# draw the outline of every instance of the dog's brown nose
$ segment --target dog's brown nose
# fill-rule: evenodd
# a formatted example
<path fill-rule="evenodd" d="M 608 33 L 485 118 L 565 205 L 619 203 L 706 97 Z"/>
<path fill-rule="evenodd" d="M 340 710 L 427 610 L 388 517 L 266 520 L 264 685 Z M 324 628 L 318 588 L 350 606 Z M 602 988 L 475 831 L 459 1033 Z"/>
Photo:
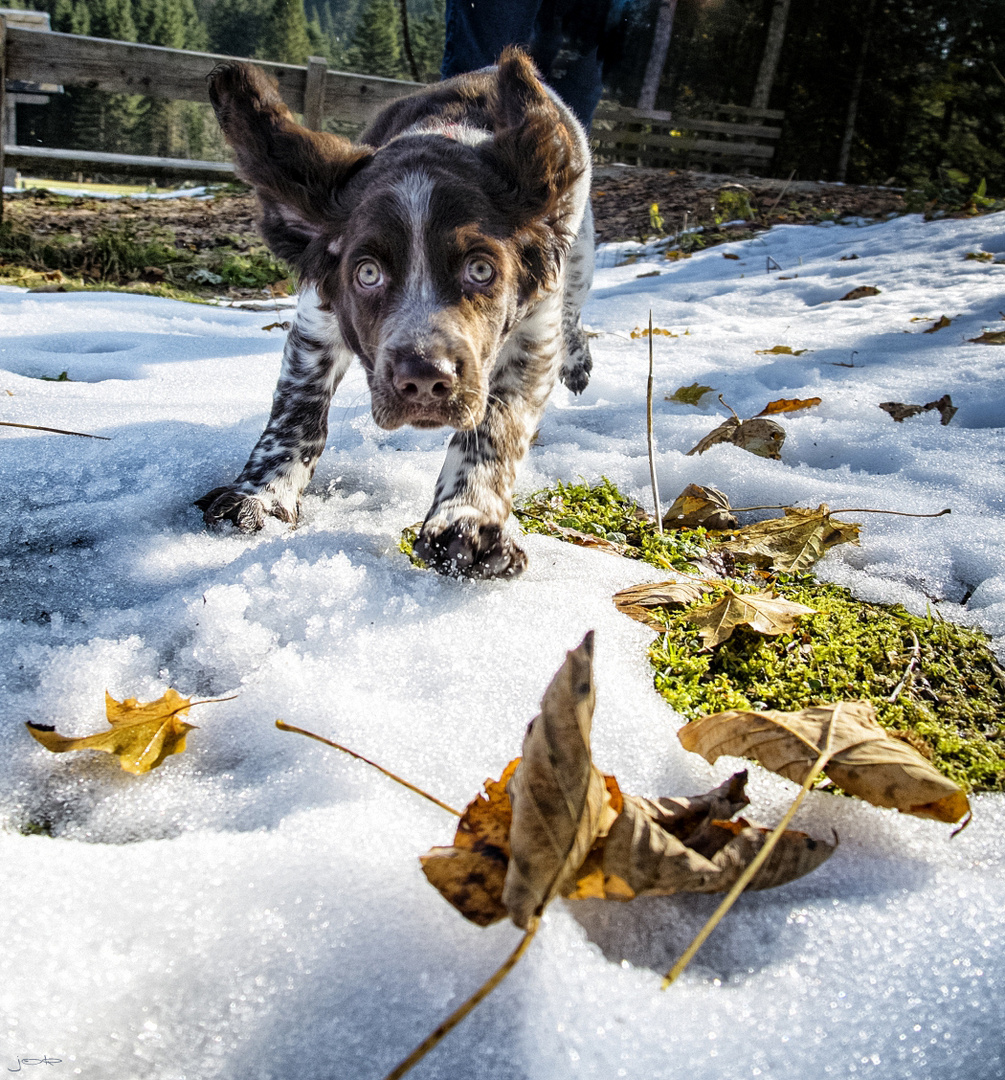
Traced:
<path fill-rule="evenodd" d="M 398 393 L 409 403 L 419 405 L 441 403 L 451 395 L 456 379 L 452 366 L 446 359 L 430 360 L 413 353 L 398 357 L 394 364 L 393 384 Z"/>

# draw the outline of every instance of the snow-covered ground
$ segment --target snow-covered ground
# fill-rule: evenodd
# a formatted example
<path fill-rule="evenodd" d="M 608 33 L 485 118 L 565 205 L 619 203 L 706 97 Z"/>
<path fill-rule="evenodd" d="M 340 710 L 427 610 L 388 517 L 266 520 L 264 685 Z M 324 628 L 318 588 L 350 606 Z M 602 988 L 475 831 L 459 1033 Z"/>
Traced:
<path fill-rule="evenodd" d="M 258 536 L 206 532 L 192 499 L 238 472 L 266 417 L 283 344 L 266 314 L 115 294 L 35 295 L 0 289 L 0 418 L 109 435 L 109 443 L 5 428 L 0 463 L 0 683 L 3 689 L 0 818 L 0 1057 L 27 1074 L 107 1080 L 379 1080 L 500 963 L 520 935 L 509 923 L 482 930 L 464 921 L 423 879 L 417 856 L 454 834 L 450 817 L 356 761 L 273 726 L 277 716 L 335 738 L 461 806 L 514 755 L 549 677 L 588 627 L 598 631 L 594 759 L 633 794 L 688 794 L 709 789 L 738 765 L 685 754 L 674 737 L 681 720 L 654 693 L 645 654 L 651 632 L 614 611 L 614 590 L 660 576 L 650 568 L 539 536 L 525 538 L 532 565 L 515 583 L 467 583 L 413 570 L 396 546 L 401 529 L 424 516 L 447 433 L 377 430 L 358 368 L 335 397 L 329 443 L 294 532 L 274 521 Z M 558 390 L 518 483 L 523 493 L 561 479 L 608 477 L 649 505 L 644 415 L 647 345 L 627 335 L 648 317 L 681 336 L 656 339 L 658 466 L 664 502 L 690 482 L 716 484 L 738 505 L 790 502 L 954 513 L 935 520 L 865 516 L 862 546 L 836 548 L 819 570 L 862 596 L 933 608 L 1005 638 L 1005 349 L 966 342 L 1003 321 L 1005 266 L 963 260 L 967 251 L 1005 252 L 1005 214 L 926 224 L 912 216 L 869 227 L 787 227 L 671 265 L 650 255 L 616 266 L 625 249 L 605 249 L 585 318 L 594 329 L 595 378 L 580 400 Z M 697 1080 L 846 1077 L 992 1080 L 1005 1076 L 1005 798 L 977 796 L 973 825 L 951 842 L 949 827 L 821 794 L 810 796 L 796 824 L 842 844 L 822 869 L 787 887 L 742 898 L 679 982 L 662 994 L 659 980 L 716 904 L 715 897 L 554 903 L 529 953 L 504 984 L 413 1072 L 417 1078 L 545 1080 L 573 1077 Z M 146 776 L 127 775 L 105 754 L 50 755 L 25 733 L 29 719 L 75 735 L 103 729 L 103 692 L 149 700 L 171 685 L 185 694 L 239 698 L 193 711 L 188 750 Z M 821 396 L 817 409 L 781 419 L 789 435 L 779 463 L 727 446 L 683 456 L 725 414 L 711 393 L 699 409 L 665 403 L 662 396 L 696 380 L 715 387 L 743 417 L 775 398 Z M 794 794 L 792 784 L 752 767 L 752 813 L 771 823 Z M 947 428 L 933 411 L 898 425 L 876 405 L 891 400 L 924 404 L 948 392 L 960 410 Z M 836 302 L 858 284 L 881 288 L 879 296 Z M 780 344 L 810 351 L 798 356 L 755 354 Z M 49 823 L 54 836 L 21 834 L 26 822 Z M 944 314 L 952 326 L 921 333 Z"/>

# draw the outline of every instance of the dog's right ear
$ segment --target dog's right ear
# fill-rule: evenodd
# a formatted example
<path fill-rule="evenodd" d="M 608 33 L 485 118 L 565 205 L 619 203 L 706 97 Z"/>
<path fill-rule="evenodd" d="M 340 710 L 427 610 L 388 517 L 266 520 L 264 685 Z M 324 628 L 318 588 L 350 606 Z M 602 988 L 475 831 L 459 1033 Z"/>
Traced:
<path fill-rule="evenodd" d="M 347 215 L 337 199 L 343 185 L 373 157 L 373 149 L 334 135 L 312 131 L 298 124 L 281 98 L 275 82 L 253 65 L 234 62 L 218 65 L 208 76 L 210 100 L 225 136 L 234 151 L 237 175 L 255 188 L 262 205 L 264 237 L 276 254 L 297 265 L 312 241 L 338 232 Z"/>

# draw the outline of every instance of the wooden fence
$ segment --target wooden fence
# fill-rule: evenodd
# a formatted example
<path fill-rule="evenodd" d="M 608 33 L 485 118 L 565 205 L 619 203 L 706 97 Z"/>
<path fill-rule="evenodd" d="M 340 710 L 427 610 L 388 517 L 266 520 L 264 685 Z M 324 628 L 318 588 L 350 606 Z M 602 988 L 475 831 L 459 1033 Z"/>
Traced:
<path fill-rule="evenodd" d="M 2 115 L 6 80 L 61 86 L 81 86 L 102 91 L 145 95 L 162 99 L 208 102 L 206 76 L 219 63 L 230 57 L 87 37 L 10 25 L 0 16 L 0 111 Z M 687 118 L 665 112 L 633 110 L 602 102 L 593 126 L 592 143 L 598 158 L 645 165 L 720 164 L 726 160 L 754 167 L 767 165 L 781 130 L 764 122 L 782 120 L 783 112 L 716 105 L 711 118 Z M 276 80 L 284 101 L 311 129 L 320 129 L 326 116 L 363 125 L 390 102 L 419 88 L 422 84 L 330 70 L 323 58 L 312 57 L 306 66 L 254 61 Z M 0 177 L 7 168 L 29 168 L 50 163 L 69 163 L 94 167 L 108 172 L 149 176 L 180 176 L 220 180 L 234 177 L 231 163 L 16 145 L 0 141 Z"/>
<path fill-rule="evenodd" d="M 764 169 L 772 158 L 782 128 L 776 125 L 785 117 L 783 111 L 717 104 L 709 109 L 711 115 L 703 118 L 653 110 L 630 109 L 602 102 L 596 113 L 591 134 L 591 143 L 596 159 L 659 167 L 694 167 L 721 168 L 727 163 L 753 169 Z"/>
<path fill-rule="evenodd" d="M 230 57 L 10 26 L 0 17 L 0 111 L 6 80 L 86 87 L 102 91 L 141 94 L 159 99 L 209 102 L 206 77 L 216 65 Z M 281 95 L 292 111 L 303 115 L 306 126 L 319 130 L 326 115 L 360 124 L 366 123 L 391 101 L 417 89 L 421 84 L 329 70 L 324 58 L 311 58 L 307 66 L 254 61 L 277 81 Z M 4 167 L 27 168 L 47 162 L 67 162 L 100 167 L 109 172 L 156 176 L 179 176 L 222 179 L 234 176 L 233 165 L 225 163 L 9 145 L 0 146 L 0 175 Z"/>

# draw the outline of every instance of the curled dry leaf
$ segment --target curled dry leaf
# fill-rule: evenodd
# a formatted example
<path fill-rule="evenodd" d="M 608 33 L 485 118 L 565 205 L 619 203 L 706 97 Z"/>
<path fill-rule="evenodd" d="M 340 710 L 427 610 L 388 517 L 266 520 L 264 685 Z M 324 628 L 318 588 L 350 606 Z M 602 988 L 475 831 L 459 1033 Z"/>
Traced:
<path fill-rule="evenodd" d="M 695 382 L 689 386 L 681 386 L 671 395 L 666 396 L 664 400 L 686 405 L 697 406 L 704 394 L 715 391 L 712 387 L 701 385 L 697 382 Z"/>
<path fill-rule="evenodd" d="M 731 443 L 756 455 L 780 461 L 780 451 L 785 439 L 785 431 L 780 425 L 768 419 L 756 418 L 740 421 L 735 417 L 730 417 L 696 444 L 686 455 L 702 454 L 711 447 L 720 443 Z"/>
<path fill-rule="evenodd" d="M 688 614 L 688 620 L 697 626 L 705 648 L 711 649 L 726 641 L 737 627 L 746 626 L 759 633 L 771 636 L 792 632 L 800 615 L 814 613 L 815 609 L 778 597 L 770 590 L 756 593 L 739 594 L 727 587 L 725 596 L 718 602 L 697 608 Z"/>
<path fill-rule="evenodd" d="M 661 583 L 639 585 L 627 588 L 614 594 L 613 601 L 618 610 L 624 614 L 656 630 L 664 630 L 667 626 L 653 613 L 652 608 L 688 606 L 700 600 L 703 594 L 709 591 L 708 587 L 696 581 L 666 581 Z"/>
<path fill-rule="evenodd" d="M 958 410 L 952 403 L 951 396 L 947 394 L 938 399 L 922 405 L 906 404 L 891 402 L 880 403 L 879 407 L 890 415 L 895 421 L 900 422 L 922 412 L 935 410 L 939 412 L 942 426 L 948 425 Z"/>
<path fill-rule="evenodd" d="M 762 416 L 793 412 L 813 407 L 820 404 L 822 400 L 819 396 L 806 399 L 779 399 L 771 402 L 757 415 Z"/>
<path fill-rule="evenodd" d="M 841 301 L 851 301 L 880 294 L 881 290 L 872 286 L 861 286 L 852 290 L 840 298 Z"/>
<path fill-rule="evenodd" d="M 689 484 L 666 512 L 662 522 L 664 529 L 693 529 L 701 527 L 712 530 L 725 530 L 737 528 L 738 521 L 732 514 L 728 497 L 722 492 L 711 486 L 705 487 L 694 484 Z"/>
<path fill-rule="evenodd" d="M 740 256 L 734 253 L 724 252 L 723 254 L 723 258 L 731 260 L 739 260 Z"/>
<path fill-rule="evenodd" d="M 47 749 L 56 754 L 77 750 L 96 750 L 116 755 L 123 770 L 136 774 L 142 774 L 158 766 L 167 756 L 183 752 L 187 732 L 195 727 L 180 718 L 188 712 L 192 703 L 190 698 L 182 698 L 174 689 L 169 689 L 159 700 L 144 704 L 131 697 L 119 703 L 106 692 L 106 715 L 111 729 L 93 735 L 73 738 L 60 735 L 52 727 L 29 723 L 25 725 L 31 735 Z"/>
<path fill-rule="evenodd" d="M 951 325 L 952 320 L 945 315 L 942 315 L 932 326 L 924 330 L 923 333 L 930 334 L 938 331 Z"/>
<path fill-rule="evenodd" d="M 1005 331 L 987 331 L 976 337 L 968 340 L 973 343 L 992 345 L 1005 345 Z"/>
<path fill-rule="evenodd" d="M 510 852 L 509 838 L 512 810 L 506 787 L 520 762 L 519 758 L 509 763 L 499 780 L 485 780 L 485 795 L 478 795 L 466 808 L 461 818 L 451 847 L 435 847 L 419 860 L 427 878 L 453 906 L 472 922 L 484 927 L 507 916 L 507 910 L 502 901 L 502 893 Z"/>
<path fill-rule="evenodd" d="M 755 355 L 791 355 L 798 356 L 810 351 L 806 349 L 793 350 L 790 346 L 782 345 L 777 345 L 771 348 L 759 350 L 755 350 Z"/>
<path fill-rule="evenodd" d="M 830 753 L 823 770 L 839 787 L 878 806 L 895 808 L 904 813 L 946 822 L 958 822 L 970 809 L 965 793 L 904 741 L 893 738 L 876 722 L 874 706 L 868 702 L 838 702 L 791 712 L 752 712 L 732 710 L 693 720 L 677 732 L 682 745 L 713 763 L 722 755 L 746 757 L 800 784 L 818 760 L 830 730 Z"/>
<path fill-rule="evenodd" d="M 539 716 L 532 722 L 524 741 L 524 757 L 512 761 L 498 781 L 486 780 L 484 796 L 478 796 L 464 811 L 451 848 L 434 848 L 420 860 L 427 878 L 467 919 L 484 926 L 509 915 L 518 926 L 532 926 L 552 897 L 630 899 L 637 895 L 727 891 L 764 845 L 766 831 L 743 820 L 728 820 L 749 803 L 744 791 L 747 773 L 739 773 L 708 794 L 685 798 L 644 799 L 622 794 L 614 777 L 602 775 L 592 762 L 589 738 L 593 706 L 592 633 L 572 652 L 546 691 Z M 786 832 L 779 847 L 754 878 L 753 888 L 765 888 L 784 883 L 815 869 L 834 849 L 799 832 Z"/>
<path fill-rule="evenodd" d="M 689 798 L 651 800 L 624 795 L 624 808 L 600 848 L 593 851 L 584 866 L 571 899 L 600 898 L 627 900 L 639 895 L 671 895 L 679 893 L 712 893 L 728 891 L 764 844 L 768 831 L 742 818 L 735 822 L 728 820 L 748 803 L 744 790 L 747 773 L 742 771 L 708 794 Z M 837 846 L 814 840 L 803 832 L 787 831 L 774 851 L 749 884 L 749 889 L 764 889 L 787 883 L 817 868 Z"/>
<path fill-rule="evenodd" d="M 524 740 L 522 760 L 508 786 L 513 815 L 510 833 L 511 855 L 501 898 L 515 924 L 524 929 L 539 916 L 548 902 L 569 886 L 595 840 L 606 833 L 616 816 L 604 778 L 591 762 L 590 735 L 595 695 L 592 673 L 593 633 L 589 632 L 576 650 L 571 651 L 544 694 L 539 715 L 532 721 Z"/>
<path fill-rule="evenodd" d="M 729 541 L 724 542 L 720 547 L 733 553 L 737 558 L 749 560 L 760 566 L 790 572 L 806 570 L 822 557 L 829 548 L 842 543 L 857 543 L 860 525 L 832 520 L 828 504 L 821 504 L 817 509 L 786 507 L 784 517 L 765 520 L 743 528 Z"/>

